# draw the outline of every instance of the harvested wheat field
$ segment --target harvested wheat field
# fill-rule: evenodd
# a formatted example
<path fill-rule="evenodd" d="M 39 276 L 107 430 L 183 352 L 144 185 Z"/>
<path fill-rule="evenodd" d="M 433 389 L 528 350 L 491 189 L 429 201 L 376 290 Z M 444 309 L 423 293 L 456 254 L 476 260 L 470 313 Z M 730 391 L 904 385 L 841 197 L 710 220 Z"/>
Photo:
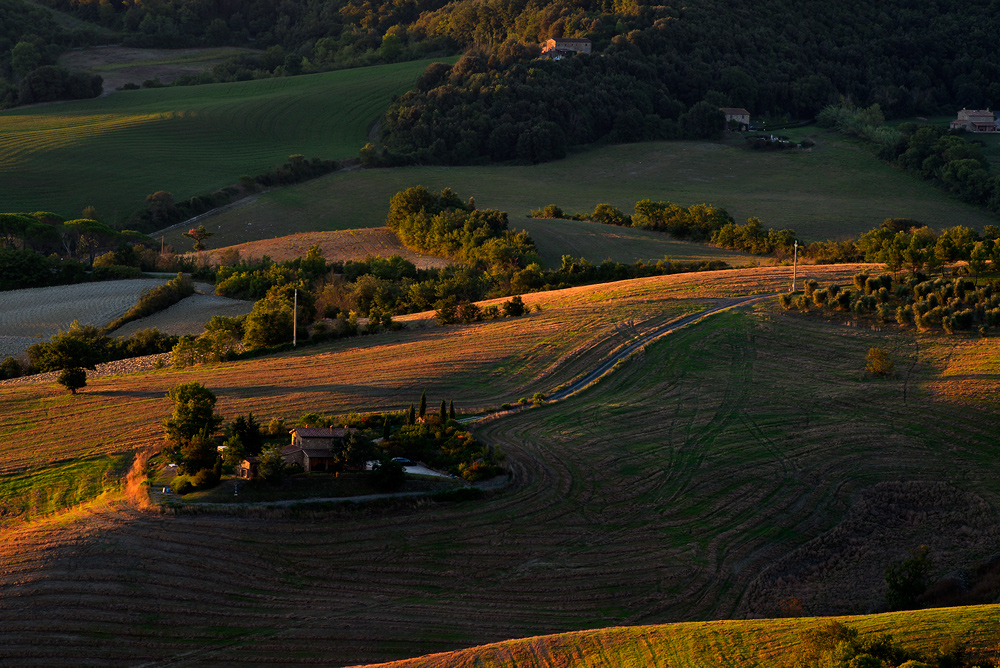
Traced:
<path fill-rule="evenodd" d="M 127 337 L 141 330 L 155 327 L 163 333 L 174 335 L 199 335 L 204 331 L 206 323 L 214 316 L 238 317 L 250 313 L 253 307 L 253 302 L 222 297 L 205 291 L 213 289 L 213 286 L 206 286 L 207 290 L 191 295 L 164 310 L 150 316 L 133 321 L 115 330 L 112 335 L 118 337 Z"/>
<path fill-rule="evenodd" d="M 419 253 L 405 247 L 387 227 L 346 230 L 319 232 L 306 232 L 270 239 L 248 242 L 216 249 L 190 253 L 196 260 L 216 264 L 222 262 L 230 264 L 237 258 L 245 260 L 268 257 L 275 261 L 284 261 L 304 257 L 311 246 L 319 246 L 325 259 L 329 262 L 342 262 L 350 260 L 361 260 L 369 256 L 387 257 L 398 254 L 422 269 L 444 267 L 451 262 L 447 259 Z"/>
<path fill-rule="evenodd" d="M 131 279 L 9 291 L 0 292 L 0 355 L 18 355 L 33 343 L 68 327 L 75 319 L 84 324 L 102 326 L 120 316 L 137 302 L 142 292 L 165 283 L 167 279 Z"/>
<path fill-rule="evenodd" d="M 775 602 L 794 595 L 809 614 L 875 611 L 881 603 L 884 566 L 921 542 L 931 546 L 936 578 L 996 553 L 1000 484 L 994 458 L 997 406 L 940 391 L 947 369 L 961 369 L 979 391 L 1000 391 L 1000 379 L 975 370 L 997 368 L 999 347 L 977 347 L 964 338 L 847 326 L 836 318 L 782 311 L 772 300 L 751 307 L 719 314 L 661 340 L 586 391 L 569 400 L 481 424 L 476 435 L 507 452 L 510 483 L 483 500 L 454 504 L 410 501 L 355 508 L 310 507 L 217 514 L 158 514 L 106 497 L 67 516 L 7 530 L 0 546 L 0 657 L 24 665 L 53 665 L 81 655 L 107 665 L 239 666 L 256 663 L 347 665 L 417 656 L 514 638 L 600 627 L 775 614 Z M 791 271 L 776 267 L 758 285 L 742 272 L 674 276 L 530 295 L 543 309 L 526 317 L 459 327 L 423 329 L 341 342 L 266 359 L 97 381 L 75 399 L 49 388 L 0 388 L 3 428 L 2 470 L 11 473 L 55 459 L 155 445 L 170 403 L 162 395 L 175 384 L 198 379 L 221 396 L 217 409 L 228 417 L 251 408 L 260 416 L 405 407 L 426 388 L 430 405 L 451 397 L 459 408 L 486 406 L 559 386 L 581 375 L 635 333 L 728 295 L 775 291 Z M 870 345 L 888 348 L 902 372 L 887 380 L 868 379 L 862 369 Z M 847 281 L 857 267 L 822 268 L 824 282 Z M 872 542 L 853 571 L 849 561 L 858 539 Z M 61 438 L 66 422 L 80 429 L 72 439 Z M 797 551 L 811 561 L 788 563 Z"/>

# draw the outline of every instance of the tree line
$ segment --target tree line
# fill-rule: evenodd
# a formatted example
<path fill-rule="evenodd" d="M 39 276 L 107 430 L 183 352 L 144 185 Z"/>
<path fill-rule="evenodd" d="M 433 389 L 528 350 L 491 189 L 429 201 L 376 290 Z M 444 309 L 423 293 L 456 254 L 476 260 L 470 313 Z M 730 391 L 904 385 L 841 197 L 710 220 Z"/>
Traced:
<path fill-rule="evenodd" d="M 807 280 L 802 293 L 788 293 L 780 296 L 780 302 L 786 308 L 807 311 L 812 308 L 829 309 L 874 317 L 877 321 L 885 323 L 895 322 L 902 326 L 914 326 L 921 331 L 940 329 L 950 334 L 958 331 L 976 330 L 985 337 L 990 329 L 1000 326 L 1000 281 L 993 280 L 981 286 L 969 278 L 930 278 L 919 271 L 897 281 L 889 272 L 876 277 L 862 273 L 855 275 L 851 286 L 832 285 L 821 288 L 815 280 Z"/>

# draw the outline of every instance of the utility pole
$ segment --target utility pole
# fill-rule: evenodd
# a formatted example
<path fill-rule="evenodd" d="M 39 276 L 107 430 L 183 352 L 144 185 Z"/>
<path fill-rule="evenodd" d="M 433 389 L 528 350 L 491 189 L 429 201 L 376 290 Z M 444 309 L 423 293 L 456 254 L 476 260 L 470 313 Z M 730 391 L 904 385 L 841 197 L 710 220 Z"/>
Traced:
<path fill-rule="evenodd" d="M 794 293 L 796 289 L 797 267 L 797 250 L 798 244 L 797 239 L 794 243 L 793 268 L 793 273 L 792 292 Z"/>
<path fill-rule="evenodd" d="M 293 347 L 297 347 L 297 287 L 294 291 L 293 319 Z"/>

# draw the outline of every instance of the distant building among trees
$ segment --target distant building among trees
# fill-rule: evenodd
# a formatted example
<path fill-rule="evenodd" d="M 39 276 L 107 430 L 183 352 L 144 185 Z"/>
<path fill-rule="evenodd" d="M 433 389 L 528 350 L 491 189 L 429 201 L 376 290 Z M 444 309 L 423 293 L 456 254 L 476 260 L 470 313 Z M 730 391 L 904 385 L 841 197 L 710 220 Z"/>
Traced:
<path fill-rule="evenodd" d="M 592 51 L 592 43 L 590 39 L 584 38 L 554 38 L 548 40 L 542 44 L 542 58 L 557 59 L 576 53 L 581 53 L 590 54 Z"/>
<path fill-rule="evenodd" d="M 743 108 L 720 108 L 725 116 L 726 129 L 744 131 L 749 129 L 750 123 L 750 112 Z"/>
<path fill-rule="evenodd" d="M 969 110 L 964 108 L 957 113 L 957 119 L 950 122 L 950 129 L 954 130 L 959 129 L 963 129 L 967 131 L 976 133 L 987 132 L 998 132 L 998 125 L 994 113 L 990 109 L 982 110 Z"/>

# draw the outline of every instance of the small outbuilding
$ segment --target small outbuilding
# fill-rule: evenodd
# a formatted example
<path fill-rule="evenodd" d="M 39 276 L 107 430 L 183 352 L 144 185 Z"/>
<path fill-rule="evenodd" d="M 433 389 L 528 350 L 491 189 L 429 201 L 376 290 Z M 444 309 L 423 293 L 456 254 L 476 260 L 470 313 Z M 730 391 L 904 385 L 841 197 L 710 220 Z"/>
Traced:
<path fill-rule="evenodd" d="M 239 479 L 249 480 L 253 480 L 259 477 L 259 458 L 255 456 L 249 456 L 240 462 L 236 472 Z"/>

